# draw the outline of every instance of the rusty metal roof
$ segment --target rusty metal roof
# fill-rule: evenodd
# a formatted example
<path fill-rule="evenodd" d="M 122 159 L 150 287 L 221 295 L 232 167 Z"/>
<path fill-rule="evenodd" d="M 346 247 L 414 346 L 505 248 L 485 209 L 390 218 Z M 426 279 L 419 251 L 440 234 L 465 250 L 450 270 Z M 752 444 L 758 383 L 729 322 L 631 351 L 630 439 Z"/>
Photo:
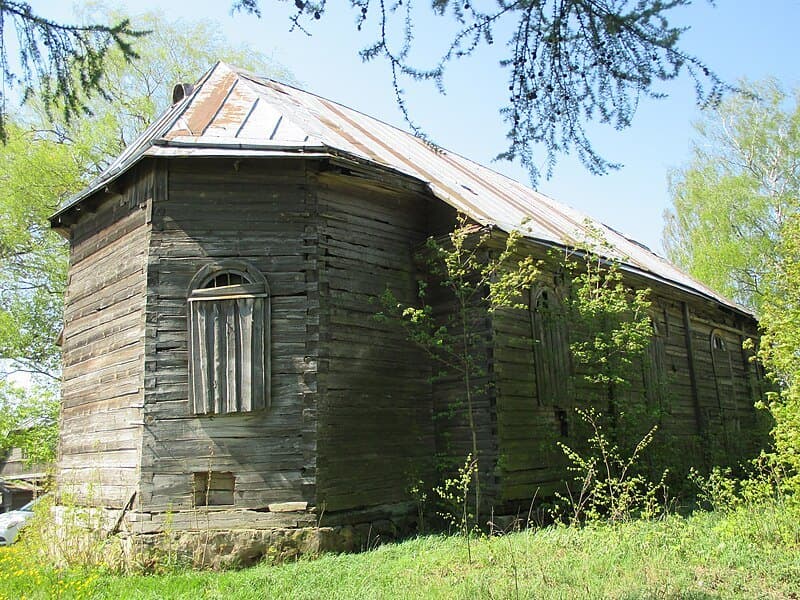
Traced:
<path fill-rule="evenodd" d="M 119 156 L 99 178 L 65 204 L 51 220 L 57 221 L 60 216 L 118 177 L 145 156 L 345 156 L 387 168 L 414 178 L 427 185 L 434 195 L 482 224 L 495 225 L 507 231 L 516 228 L 532 239 L 561 246 L 582 246 L 599 232 L 605 241 L 603 253 L 622 262 L 626 268 L 653 279 L 665 281 L 689 292 L 712 299 L 745 314 L 750 312 L 698 282 L 646 247 L 589 217 L 507 177 L 449 151 L 433 146 L 410 134 L 352 109 L 304 91 L 235 68 L 218 62 L 196 85 L 193 92 L 172 106 Z"/>

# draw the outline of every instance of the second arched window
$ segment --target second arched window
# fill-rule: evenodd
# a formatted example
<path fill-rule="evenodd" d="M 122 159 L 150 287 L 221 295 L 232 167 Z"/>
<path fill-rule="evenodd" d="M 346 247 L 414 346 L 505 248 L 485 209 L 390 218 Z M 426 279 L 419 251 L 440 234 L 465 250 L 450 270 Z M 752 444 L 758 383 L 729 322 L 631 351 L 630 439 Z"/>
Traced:
<path fill-rule="evenodd" d="M 566 319 L 562 305 L 552 290 L 545 288 L 532 292 L 530 307 L 531 328 L 536 382 L 537 400 L 539 405 L 561 407 L 569 405 L 569 384 L 571 372 L 571 357 L 569 345 L 569 337 Z"/>

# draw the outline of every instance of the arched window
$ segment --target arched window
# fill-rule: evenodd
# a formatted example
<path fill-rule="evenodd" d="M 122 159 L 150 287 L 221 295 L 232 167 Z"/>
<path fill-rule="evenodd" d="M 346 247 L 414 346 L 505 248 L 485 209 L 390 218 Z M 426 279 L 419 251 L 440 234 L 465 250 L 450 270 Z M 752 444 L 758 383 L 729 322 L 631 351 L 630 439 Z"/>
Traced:
<path fill-rule="evenodd" d="M 712 332 L 711 338 L 711 342 L 712 350 L 716 352 L 727 352 L 727 346 L 725 340 L 719 332 L 715 331 L 716 332 Z"/>
<path fill-rule="evenodd" d="M 734 377 L 732 359 L 727 340 L 720 330 L 716 329 L 711 332 L 710 339 L 711 355 L 719 412 L 725 431 L 738 431 L 738 425 L 736 395 L 736 386 L 734 382 Z"/>
<path fill-rule="evenodd" d="M 530 308 L 531 328 L 538 404 L 544 406 L 564 406 L 569 404 L 569 379 L 571 371 L 569 341 L 566 317 L 561 304 L 553 291 L 545 288 L 532 292 Z"/>
<path fill-rule="evenodd" d="M 243 261 L 228 260 L 206 266 L 197 273 L 191 282 L 188 295 L 189 315 L 188 323 L 189 345 L 189 401 L 192 412 L 196 414 L 222 414 L 260 410 L 270 405 L 270 304 L 267 280 L 256 268 Z"/>
<path fill-rule="evenodd" d="M 651 315 L 650 320 L 652 336 L 647 350 L 643 357 L 642 363 L 643 373 L 643 381 L 645 388 L 646 397 L 651 404 L 658 406 L 663 405 L 663 389 L 666 382 L 666 355 L 664 337 L 661 325 L 655 315 Z"/>

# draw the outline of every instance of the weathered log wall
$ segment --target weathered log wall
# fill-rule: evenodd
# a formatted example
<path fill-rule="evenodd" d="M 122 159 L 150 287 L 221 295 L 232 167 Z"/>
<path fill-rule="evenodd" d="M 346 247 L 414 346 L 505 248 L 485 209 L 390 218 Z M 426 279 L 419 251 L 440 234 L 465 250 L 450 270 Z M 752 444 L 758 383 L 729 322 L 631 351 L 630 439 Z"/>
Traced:
<path fill-rule="evenodd" d="M 280 526 L 293 523 L 298 517 L 279 512 L 286 501 L 301 503 L 290 508 L 302 510 L 301 504 L 315 501 L 315 409 L 318 332 L 318 295 L 314 196 L 307 189 L 305 163 L 298 161 L 235 161 L 197 159 L 169 161 L 163 184 L 166 193 L 155 201 L 148 267 L 145 399 L 140 498 L 137 506 L 152 522 L 139 524 L 142 531 L 158 531 L 171 511 L 174 527 L 186 527 L 195 517 L 177 514 L 194 507 L 198 482 L 207 481 L 202 474 L 213 473 L 212 481 L 233 481 L 233 505 L 215 507 L 202 521 L 202 527 Z M 214 416 L 192 414 L 188 400 L 187 295 L 192 277 L 206 264 L 233 258 L 249 262 L 266 277 L 271 295 L 271 405 L 265 410 Z M 219 497 L 230 497 L 224 490 Z"/>
<path fill-rule="evenodd" d="M 475 368 L 467 380 L 463 371 L 438 364 L 431 365 L 438 373 L 432 387 L 437 460 L 440 478 L 453 478 L 467 463 L 468 457 L 477 462 L 480 484 L 481 505 L 489 513 L 497 493 L 498 438 L 495 377 L 493 356 L 492 321 L 485 307 L 475 300 L 465 310 L 471 344 L 470 351 Z M 458 319 L 450 319 L 460 313 L 451 291 L 440 286 L 434 279 L 429 282 L 428 295 L 437 323 L 445 326 L 454 338 L 456 352 L 462 352 L 463 344 Z M 469 412 L 470 403 L 475 437 L 474 442 Z"/>
<path fill-rule="evenodd" d="M 632 287 L 651 287 L 651 314 L 655 333 L 649 349 L 628 375 L 631 386 L 612 402 L 621 412 L 635 404 L 647 414 L 653 414 L 652 424 L 638 423 L 644 432 L 651 424 L 659 427 L 653 446 L 660 459 L 679 471 L 691 466 L 735 465 L 755 455 L 766 439 L 767 423 L 753 406 L 761 394 L 763 384 L 741 343 L 748 337 L 757 338 L 755 321 L 716 304 L 640 278 L 630 278 Z M 548 497 L 556 490 L 564 492 L 566 459 L 557 442 L 579 449 L 586 438 L 574 408 L 589 406 L 589 401 L 602 411 L 608 409 L 608 397 L 586 382 L 580 367 L 570 364 L 566 396 L 559 401 L 538 398 L 536 353 L 569 353 L 569 349 L 547 347 L 546 340 L 538 340 L 529 312 L 522 310 L 505 310 L 496 312 L 493 319 L 494 348 L 493 359 L 497 400 L 498 471 L 501 484 L 496 504 L 527 503 L 534 497 Z M 562 296 L 569 294 L 569 285 L 552 272 L 544 272 L 541 279 Z M 576 324 L 568 321 L 565 345 L 577 338 Z M 712 349 L 712 331 L 723 339 L 724 351 Z"/>
<path fill-rule="evenodd" d="M 320 217 L 320 249 L 321 337 L 317 442 L 318 460 L 318 502 L 331 512 L 408 501 L 410 485 L 420 479 L 430 481 L 434 453 L 430 383 L 431 365 L 429 359 L 416 347 L 405 340 L 405 335 L 396 324 L 378 322 L 374 317 L 381 307 L 376 301 L 388 287 L 404 303 L 416 299 L 416 277 L 413 251 L 425 238 L 438 211 L 432 210 L 428 199 L 417 193 L 391 191 L 381 184 L 343 174 L 324 173 L 313 183 L 318 197 Z"/>
<path fill-rule="evenodd" d="M 450 230 L 454 211 L 432 198 L 424 187 L 402 176 L 340 168 L 319 160 L 191 159 L 146 162 L 91 212 L 71 225 L 72 244 L 64 339 L 64 404 L 59 469 L 60 482 L 74 482 L 98 504 L 120 508 L 138 491 L 130 518 L 144 534 L 172 529 L 312 527 L 324 506 L 332 523 L 348 523 L 347 514 L 377 519 L 409 505 L 409 488 L 418 481 L 434 482 L 437 466 L 455 468 L 472 449 L 464 408 L 463 384 L 456 372 L 430 380 L 439 367 L 394 324 L 376 321 L 377 299 L 388 286 L 403 303 L 416 301 L 416 279 L 425 275 L 413 253 L 428 236 Z M 732 463 L 755 452 L 765 428 L 752 406 L 762 385 L 740 342 L 756 332 L 751 319 L 668 287 L 631 279 L 632 284 L 653 287 L 654 342 L 626 395 L 644 398 L 661 412 L 661 433 L 696 465 Z M 480 358 L 483 373 L 474 403 L 484 505 L 501 507 L 551 494 L 565 479 L 565 461 L 555 442 L 576 442 L 575 405 L 592 394 L 562 347 L 563 360 L 544 367 L 536 363 L 537 354 L 549 350 L 535 340 L 543 329 L 527 311 L 498 311 L 491 316 L 477 306 L 469 318 L 486 343 Z M 204 267 L 229 258 L 247 262 L 266 277 L 270 292 L 271 404 L 264 410 L 212 416 L 194 414 L 188 400 L 187 298 L 191 280 Z M 440 319 L 453 309 L 451 297 L 431 286 L 429 299 Z M 553 298 L 569 293 L 564 276 L 553 272 L 542 277 Z M 569 343 L 570 323 L 563 332 L 547 332 L 548 344 Z M 536 380 L 569 371 L 570 383 Z M 199 513 L 198 497 L 219 505 Z"/>
<path fill-rule="evenodd" d="M 58 480 L 62 490 L 72 491 L 79 502 L 89 501 L 107 506 L 122 506 L 137 487 L 141 437 L 144 376 L 144 357 L 146 262 L 149 235 L 148 212 L 154 189 L 154 172 L 144 166 L 131 174 L 130 183 L 118 182 L 117 190 L 91 212 L 80 217 L 70 230 L 71 249 L 64 318 L 61 435 L 59 447 Z"/>

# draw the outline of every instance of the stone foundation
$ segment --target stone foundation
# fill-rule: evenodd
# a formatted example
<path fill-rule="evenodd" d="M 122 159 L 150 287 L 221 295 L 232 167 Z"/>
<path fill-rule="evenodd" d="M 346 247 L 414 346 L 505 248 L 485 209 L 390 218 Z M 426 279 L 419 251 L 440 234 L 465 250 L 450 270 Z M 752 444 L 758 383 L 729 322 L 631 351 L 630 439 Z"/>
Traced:
<path fill-rule="evenodd" d="M 137 535 L 128 538 L 129 547 L 145 554 L 157 553 L 174 556 L 177 560 L 188 563 L 197 568 L 223 569 L 249 566 L 265 560 L 279 562 L 296 559 L 301 556 L 316 555 L 326 552 L 351 552 L 364 550 L 399 537 L 398 527 L 390 521 L 369 524 L 349 525 L 333 527 L 310 527 L 306 528 L 261 530 L 249 529 L 194 531 L 176 533 Z"/>
<path fill-rule="evenodd" d="M 278 512 L 228 511 L 215 511 L 208 519 L 178 512 L 165 519 L 161 516 L 138 513 L 128 514 L 118 535 L 128 556 L 146 564 L 157 562 L 163 558 L 189 564 L 197 568 L 223 569 L 250 566 L 263 560 L 281 562 L 326 552 L 358 552 L 407 536 L 417 530 L 414 515 L 407 504 L 318 516 L 314 509 Z M 170 523 L 158 531 L 152 526 L 154 522 Z M 143 522 L 151 525 L 143 531 L 140 527 Z"/>

